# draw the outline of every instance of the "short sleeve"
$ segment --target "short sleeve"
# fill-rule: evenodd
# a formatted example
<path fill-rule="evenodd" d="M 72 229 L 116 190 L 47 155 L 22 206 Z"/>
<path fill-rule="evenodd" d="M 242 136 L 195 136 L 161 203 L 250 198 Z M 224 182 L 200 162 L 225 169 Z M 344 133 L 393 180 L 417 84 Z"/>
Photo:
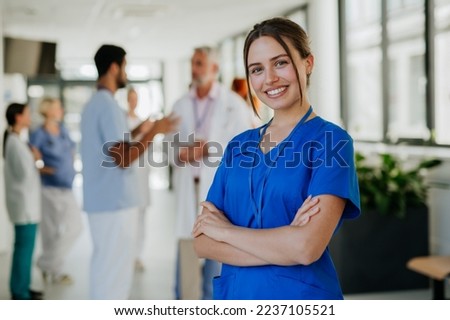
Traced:
<path fill-rule="evenodd" d="M 126 137 L 125 133 L 129 132 L 126 122 L 125 113 L 121 110 L 119 106 L 115 106 L 107 105 L 103 113 L 99 119 L 100 125 L 100 129 L 102 136 L 104 142 L 116 142 L 129 141 L 130 137 Z"/>
<path fill-rule="evenodd" d="M 70 135 L 66 127 L 65 126 L 61 126 L 61 130 L 64 136 L 64 139 L 67 140 L 70 146 L 70 148 L 74 153 L 76 146 L 76 144 L 75 143 L 70 136 Z"/>
<path fill-rule="evenodd" d="M 44 137 L 42 133 L 42 129 L 37 129 L 31 133 L 29 138 L 30 144 L 34 146 L 39 149 L 41 149 L 42 145 L 43 145 Z"/>
<path fill-rule="evenodd" d="M 342 129 L 333 128 L 332 130 L 326 131 L 322 138 L 314 142 L 310 147 L 311 152 L 309 165 L 312 171 L 308 194 L 314 195 L 327 194 L 336 196 L 347 200 L 344 210 L 342 218 L 347 219 L 356 218 L 360 213 L 360 199 L 358 181 L 355 167 L 353 141 L 349 135 Z"/>

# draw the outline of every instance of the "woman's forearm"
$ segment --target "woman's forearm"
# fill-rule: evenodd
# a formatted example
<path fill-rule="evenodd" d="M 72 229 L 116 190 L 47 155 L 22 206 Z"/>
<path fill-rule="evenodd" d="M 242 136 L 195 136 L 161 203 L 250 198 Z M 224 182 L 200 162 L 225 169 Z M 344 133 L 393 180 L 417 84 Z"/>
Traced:
<path fill-rule="evenodd" d="M 220 240 L 234 247 L 271 264 L 282 265 L 311 264 L 321 257 L 328 244 L 342 214 L 345 204 L 345 200 L 334 196 L 322 195 L 320 201 L 321 213 L 312 218 L 310 222 L 303 226 L 286 226 L 269 229 L 256 229 L 234 226 L 224 229 Z"/>
<path fill-rule="evenodd" d="M 203 234 L 194 239 L 194 247 L 196 252 L 198 256 L 202 258 L 206 258 L 232 265 L 239 266 L 257 266 L 270 264 L 268 262 L 248 253 L 234 247 L 226 243 L 216 241 Z"/>

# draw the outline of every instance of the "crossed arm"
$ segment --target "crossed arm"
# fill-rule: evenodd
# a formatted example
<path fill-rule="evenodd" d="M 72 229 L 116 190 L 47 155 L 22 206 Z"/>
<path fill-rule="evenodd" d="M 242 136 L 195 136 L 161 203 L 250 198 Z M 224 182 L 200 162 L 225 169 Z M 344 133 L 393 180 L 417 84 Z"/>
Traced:
<path fill-rule="evenodd" d="M 271 264 L 280 265 L 295 265 L 299 264 L 308 265 L 320 258 L 329 242 L 345 207 L 345 199 L 330 195 L 321 195 L 314 198 L 308 197 L 298 211 L 292 223 L 288 226 L 269 229 L 255 229 L 236 226 L 230 223 L 226 216 L 211 203 L 204 201 L 202 213 L 197 219 L 193 229 L 195 250 L 200 257 L 208 258 L 225 263 L 240 266 L 254 266 Z"/>

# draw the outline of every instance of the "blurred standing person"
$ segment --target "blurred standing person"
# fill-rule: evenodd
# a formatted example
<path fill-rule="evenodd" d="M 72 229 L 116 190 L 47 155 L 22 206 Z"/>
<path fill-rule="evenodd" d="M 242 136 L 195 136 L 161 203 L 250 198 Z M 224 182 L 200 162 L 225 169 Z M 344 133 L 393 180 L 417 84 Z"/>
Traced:
<path fill-rule="evenodd" d="M 40 188 L 39 173 L 36 167 L 41 157 L 38 151 L 34 148 L 30 149 L 26 142 L 22 140 L 20 136 L 22 131 L 29 128 L 31 123 L 30 110 L 26 104 L 12 103 L 7 107 L 6 114 L 7 123 L 9 127 L 4 134 L 4 150 L 3 154 L 5 158 L 4 168 L 6 205 L 10 220 L 14 225 L 15 238 L 10 279 L 10 288 L 12 299 L 25 300 L 42 298 L 42 294 L 30 289 L 31 279 L 32 259 L 35 245 L 35 241 L 38 224 L 40 220 Z"/>
<path fill-rule="evenodd" d="M 176 284 L 175 293 L 177 299 L 198 299 L 201 291 L 201 298 L 206 299 L 212 299 L 212 279 L 220 273 L 220 264 L 212 260 L 205 260 L 202 271 L 203 285 L 199 277 L 200 269 L 199 260 L 194 251 L 191 231 L 199 209 L 199 200 L 204 200 L 213 178 L 216 167 L 212 164 L 220 160 L 224 148 L 229 140 L 238 133 L 251 127 L 246 111 L 245 101 L 229 89 L 220 84 L 217 80 L 219 68 L 218 63 L 218 54 L 215 48 L 205 47 L 196 48 L 191 59 L 192 81 L 189 92 L 179 99 L 174 106 L 174 113 L 180 117 L 181 123 L 178 130 L 171 138 L 179 147 L 170 156 L 174 162 L 174 188 L 177 200 L 176 233 L 179 240 L 178 246 Z M 208 149 L 208 142 L 213 149 L 211 155 Z"/>
<path fill-rule="evenodd" d="M 81 213 L 72 190 L 72 185 L 75 174 L 74 164 L 75 144 L 70 137 L 66 128 L 62 125 L 63 111 L 60 101 L 54 98 L 44 98 L 40 104 L 39 111 L 45 119 L 43 125 L 34 131 L 30 137 L 30 143 L 41 152 L 45 167 L 41 171 L 42 219 L 41 224 L 42 253 L 38 260 L 37 265 L 42 271 L 45 281 L 64 284 L 71 284 L 73 280 L 70 275 L 66 274 L 62 271 L 65 259 L 70 249 L 81 232 L 82 228 Z"/>
<path fill-rule="evenodd" d="M 145 267 L 143 261 L 144 260 L 143 251 L 145 241 L 146 217 L 148 207 L 150 204 L 150 194 L 149 179 L 150 169 L 148 156 L 148 152 L 141 154 L 138 161 L 133 162 L 133 166 L 135 166 L 137 171 L 137 189 L 136 191 L 138 195 L 138 222 L 136 240 L 137 252 L 136 250 L 135 269 L 138 271 L 144 271 Z M 142 134 L 149 129 L 146 125 L 151 123 L 147 121 L 143 122 L 137 115 L 135 111 L 138 103 L 138 92 L 133 88 L 129 88 L 127 93 L 128 111 L 127 116 L 128 126 L 134 136 L 134 140 L 138 140 L 142 138 Z"/>
<path fill-rule="evenodd" d="M 176 119 L 169 117 L 156 121 L 137 143 L 130 143 L 126 115 L 113 96 L 117 90 L 125 87 L 127 81 L 125 49 L 112 45 L 102 45 L 96 53 L 94 59 L 98 73 L 97 90 L 88 102 L 82 113 L 81 128 L 82 137 L 81 148 L 83 167 L 83 189 L 84 209 L 88 214 L 89 225 L 93 242 L 93 251 L 90 270 L 90 299 L 129 299 L 132 282 L 135 256 L 138 200 L 134 192 L 135 170 L 129 165 L 145 152 L 156 134 L 172 131 L 176 124 Z"/>

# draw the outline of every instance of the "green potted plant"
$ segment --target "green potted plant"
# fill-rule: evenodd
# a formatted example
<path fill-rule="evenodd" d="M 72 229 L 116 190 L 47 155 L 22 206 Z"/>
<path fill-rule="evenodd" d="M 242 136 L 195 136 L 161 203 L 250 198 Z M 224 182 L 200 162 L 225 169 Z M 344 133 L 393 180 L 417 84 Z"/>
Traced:
<path fill-rule="evenodd" d="M 424 182 L 425 174 L 425 170 L 432 168 L 440 164 L 442 160 L 434 159 L 421 161 L 415 166 L 408 170 L 404 169 L 399 160 L 391 154 L 384 153 L 379 155 L 380 158 L 379 165 L 371 166 L 366 164 L 366 157 L 360 153 L 356 153 L 356 162 L 361 198 L 361 206 L 364 208 L 376 208 L 377 212 L 383 215 L 393 215 L 399 218 L 405 218 L 408 207 L 415 206 L 426 205 L 427 186 Z"/>
<path fill-rule="evenodd" d="M 391 154 L 383 153 L 371 164 L 362 153 L 357 153 L 355 158 L 360 190 L 362 214 L 357 220 L 345 222 L 332 239 L 329 248 L 334 260 L 344 293 L 355 293 L 423 288 L 428 287 L 428 281 L 422 277 L 406 269 L 406 263 L 410 258 L 428 254 L 428 211 L 426 203 L 427 187 L 425 180 L 426 170 L 437 166 L 442 162 L 436 159 L 420 161 L 417 165 L 407 169 L 399 159 Z"/>

